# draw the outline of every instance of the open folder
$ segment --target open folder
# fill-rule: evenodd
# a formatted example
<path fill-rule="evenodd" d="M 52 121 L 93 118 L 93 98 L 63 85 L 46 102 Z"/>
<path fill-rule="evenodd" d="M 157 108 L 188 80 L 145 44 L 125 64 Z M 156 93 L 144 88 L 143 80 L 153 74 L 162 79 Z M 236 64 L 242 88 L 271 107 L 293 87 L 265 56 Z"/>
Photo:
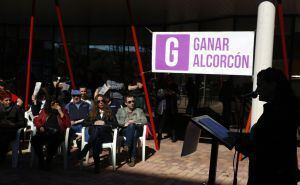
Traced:
<path fill-rule="evenodd" d="M 202 115 L 204 116 L 195 117 L 191 119 L 196 125 L 198 125 L 211 134 L 220 142 L 223 144 L 230 150 L 234 147 L 236 143 L 237 137 L 236 133 L 232 133 L 226 128 L 209 116 L 207 115 Z"/>

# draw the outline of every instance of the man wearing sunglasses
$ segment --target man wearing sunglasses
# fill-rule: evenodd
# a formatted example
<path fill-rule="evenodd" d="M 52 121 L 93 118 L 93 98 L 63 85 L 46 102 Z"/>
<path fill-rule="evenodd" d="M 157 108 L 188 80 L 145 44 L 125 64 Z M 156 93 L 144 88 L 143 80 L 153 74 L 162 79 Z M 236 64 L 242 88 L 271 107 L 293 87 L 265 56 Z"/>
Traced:
<path fill-rule="evenodd" d="M 135 108 L 135 100 L 133 96 L 129 95 L 127 95 L 124 100 L 126 107 L 123 107 L 119 109 L 116 115 L 117 121 L 118 119 L 119 126 L 123 127 L 122 132 L 124 136 L 126 139 L 124 145 L 124 150 L 128 153 L 129 157 L 129 161 L 128 165 L 131 167 L 135 166 L 136 148 L 138 138 L 142 135 L 143 125 L 147 123 L 147 120 L 145 114 L 142 109 L 138 108 Z"/>
<path fill-rule="evenodd" d="M 72 91 L 71 89 L 72 101 L 65 106 L 65 108 L 68 112 L 70 116 L 71 123 L 70 136 L 70 140 L 71 140 L 75 139 L 76 135 L 76 133 L 81 133 L 82 126 L 84 119 L 86 119 L 88 116 L 91 108 L 89 103 L 82 101 L 80 91 L 78 90 L 73 89 Z"/>

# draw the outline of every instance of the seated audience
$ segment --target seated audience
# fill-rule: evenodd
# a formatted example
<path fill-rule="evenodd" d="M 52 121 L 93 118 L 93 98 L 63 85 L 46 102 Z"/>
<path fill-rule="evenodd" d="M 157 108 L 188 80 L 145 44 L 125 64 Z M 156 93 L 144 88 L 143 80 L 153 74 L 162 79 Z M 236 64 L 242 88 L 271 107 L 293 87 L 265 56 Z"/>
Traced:
<path fill-rule="evenodd" d="M 112 142 L 112 128 L 116 128 L 118 124 L 116 119 L 113 113 L 105 101 L 105 97 L 101 95 L 97 95 L 95 98 L 93 108 L 88 118 L 85 120 L 84 125 L 88 127 L 90 136 L 88 142 L 79 154 L 79 159 L 80 159 L 85 156 L 90 149 L 91 147 L 93 150 L 93 156 L 95 167 L 95 173 L 99 173 L 100 160 L 99 156 L 102 150 L 102 145 L 103 143 Z"/>
<path fill-rule="evenodd" d="M 79 90 L 72 90 L 71 93 L 72 97 L 72 101 L 68 103 L 65 107 L 69 114 L 71 122 L 70 137 L 70 141 L 71 141 L 76 138 L 76 133 L 81 133 L 82 125 L 84 121 L 88 116 L 90 111 L 90 104 L 87 103 L 81 100 L 81 94 Z"/>
<path fill-rule="evenodd" d="M 8 152 L 9 146 L 11 141 L 15 140 L 18 129 L 22 128 L 26 126 L 24 115 L 24 113 L 20 108 L 20 107 L 13 103 L 12 100 L 11 93 L 7 91 L 0 91 L 0 162 L 4 160 L 7 152 Z"/>
<path fill-rule="evenodd" d="M 111 80 L 107 80 L 101 87 L 97 88 L 94 94 L 94 96 L 95 96 L 99 94 L 110 96 L 109 97 L 111 101 L 110 106 L 113 112 L 116 113 L 118 109 L 122 106 L 123 102 L 123 97 L 122 93 L 124 90 L 124 83 L 122 83 L 115 81 Z"/>
<path fill-rule="evenodd" d="M 117 113 L 116 115 L 119 125 L 119 126 L 123 127 L 122 132 L 126 139 L 124 145 L 124 149 L 129 155 L 129 161 L 128 165 L 131 167 L 135 166 L 136 151 L 136 147 L 138 138 L 142 135 L 143 127 L 143 125 L 147 123 L 147 120 L 145 114 L 142 109 L 138 108 L 135 108 L 135 100 L 133 96 L 129 95 L 127 95 L 124 100 L 125 102 L 126 107 L 120 108 Z"/>
<path fill-rule="evenodd" d="M 83 86 L 80 86 L 79 90 L 81 94 L 81 100 L 86 102 L 90 105 L 92 105 L 92 103 L 88 94 L 88 91 L 87 87 Z"/>
<path fill-rule="evenodd" d="M 57 100 L 53 99 L 46 100 L 45 106 L 39 114 L 34 120 L 34 123 L 37 128 L 37 133 L 32 139 L 32 144 L 34 151 L 37 155 L 39 160 L 39 168 L 49 170 L 53 156 L 54 156 L 60 144 L 64 139 L 64 135 L 65 131 L 70 125 L 70 119 L 68 114 L 66 110 L 60 106 Z M 45 144 L 47 153 L 45 161 L 44 156 L 43 148 Z"/>
<path fill-rule="evenodd" d="M 6 84 L 4 80 L 2 79 L 0 79 L 0 91 L 6 91 L 10 93 L 11 94 L 11 98 L 12 102 L 19 106 L 20 108 L 23 104 L 23 100 L 13 93 L 12 93 L 6 89 Z"/>

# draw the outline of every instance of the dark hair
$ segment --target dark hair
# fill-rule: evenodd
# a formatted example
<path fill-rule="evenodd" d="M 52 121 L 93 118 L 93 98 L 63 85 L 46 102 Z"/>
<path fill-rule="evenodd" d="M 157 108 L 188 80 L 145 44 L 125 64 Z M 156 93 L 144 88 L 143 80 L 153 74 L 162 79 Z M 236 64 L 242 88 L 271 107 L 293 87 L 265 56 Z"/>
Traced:
<path fill-rule="evenodd" d="M 262 70 L 257 74 L 257 78 L 263 80 L 267 82 L 273 82 L 276 84 L 275 94 L 275 101 L 279 101 L 283 103 L 289 104 L 291 106 L 295 108 L 297 106 L 296 103 L 296 98 L 292 89 L 290 83 L 287 79 L 285 75 L 281 70 L 269 67 L 269 68 Z"/>
<path fill-rule="evenodd" d="M 112 118 L 113 114 L 107 103 L 107 98 L 103 95 L 99 94 L 95 96 L 94 101 L 94 106 L 93 106 L 91 111 L 90 114 L 90 118 L 93 120 L 95 120 L 97 115 L 99 111 L 98 104 L 98 97 L 102 97 L 104 105 L 103 109 L 104 113 L 104 115 L 110 119 Z"/>
<path fill-rule="evenodd" d="M 42 87 L 37 94 L 38 95 L 36 95 L 38 100 L 49 99 L 49 93 L 47 89 L 48 88 Z"/>
<path fill-rule="evenodd" d="M 133 97 L 134 99 L 134 96 L 130 94 L 126 94 L 124 97 L 124 102 L 128 101 L 127 100 L 127 98 L 129 98 Z"/>
<path fill-rule="evenodd" d="M 10 98 L 11 100 L 12 96 L 11 93 L 5 90 L 0 90 L 0 100 L 4 100 L 6 98 Z"/>
<path fill-rule="evenodd" d="M 50 114 L 54 112 L 54 111 L 51 106 L 53 102 L 58 103 L 60 104 L 58 100 L 54 98 L 50 97 L 52 98 L 48 98 L 45 103 L 44 107 L 44 111 L 48 114 Z"/>
<path fill-rule="evenodd" d="M 86 88 L 87 90 L 87 86 L 85 85 L 79 85 L 79 89 L 82 88 Z"/>

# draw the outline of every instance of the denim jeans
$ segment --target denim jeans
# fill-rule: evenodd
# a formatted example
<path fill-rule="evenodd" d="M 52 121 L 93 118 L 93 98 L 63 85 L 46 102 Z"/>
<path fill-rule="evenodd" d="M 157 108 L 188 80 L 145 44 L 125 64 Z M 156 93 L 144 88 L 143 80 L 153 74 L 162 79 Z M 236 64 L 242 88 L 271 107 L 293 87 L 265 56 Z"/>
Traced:
<path fill-rule="evenodd" d="M 130 158 L 135 157 L 136 157 L 136 153 L 137 143 L 138 138 L 140 137 L 142 133 L 141 132 L 142 125 L 133 124 L 129 124 L 124 130 L 123 128 L 123 134 L 126 139 L 124 144 L 128 146 L 129 148 L 129 152 Z"/>
<path fill-rule="evenodd" d="M 74 124 L 76 125 L 72 125 L 71 128 L 72 132 L 75 133 L 81 133 L 82 125 L 83 124 Z"/>

